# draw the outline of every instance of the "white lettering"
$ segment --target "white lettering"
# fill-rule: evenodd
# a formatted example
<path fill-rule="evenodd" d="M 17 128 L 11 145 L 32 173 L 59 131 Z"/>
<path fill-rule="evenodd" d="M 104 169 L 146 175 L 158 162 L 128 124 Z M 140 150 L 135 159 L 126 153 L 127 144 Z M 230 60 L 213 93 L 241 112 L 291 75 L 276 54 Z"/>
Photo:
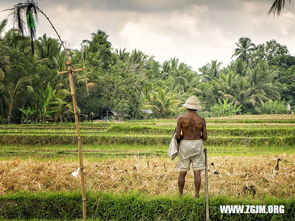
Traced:
<path fill-rule="evenodd" d="M 273 207 L 274 206 L 270 205 L 268 207 L 268 213 L 273 213 Z"/>

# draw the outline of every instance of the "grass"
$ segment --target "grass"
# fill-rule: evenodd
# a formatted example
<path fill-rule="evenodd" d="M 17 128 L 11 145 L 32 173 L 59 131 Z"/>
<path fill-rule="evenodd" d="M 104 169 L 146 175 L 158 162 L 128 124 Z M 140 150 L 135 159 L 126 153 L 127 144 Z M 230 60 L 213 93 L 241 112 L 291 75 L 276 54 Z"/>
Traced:
<path fill-rule="evenodd" d="M 0 151 L 0 159 L 4 160 L 7 159 L 27 159 L 33 157 L 39 160 L 55 160 L 62 159 L 69 161 L 77 160 L 77 145 L 45 145 L 41 146 L 23 145 L 2 145 Z M 84 158 L 91 161 L 103 160 L 111 158 L 123 158 L 132 156 L 149 157 L 161 157 L 166 158 L 168 157 L 167 153 L 168 145 L 83 145 L 84 154 Z M 243 146 L 239 145 L 235 146 L 210 146 L 206 145 L 210 156 L 253 156 L 279 154 L 290 154 L 295 153 L 295 148 L 291 146 Z"/>
<path fill-rule="evenodd" d="M 88 192 L 87 196 L 88 200 L 87 208 L 89 220 L 129 220 L 133 221 L 144 220 L 166 220 L 179 221 L 204 220 L 204 198 L 196 199 L 189 197 L 179 198 L 174 196 L 170 197 L 156 196 L 152 197 L 141 194 L 129 192 L 121 195 L 108 193 L 96 192 Z M 61 219 L 68 220 L 81 219 L 81 195 L 77 192 L 43 192 L 37 193 L 25 192 L 21 192 L 16 194 L 11 194 L 4 196 L 0 196 L 0 216 L 2 219 L 9 218 L 15 219 L 20 218 L 28 220 L 33 218 L 43 220 Z M 231 197 L 219 196 L 210 198 L 210 220 L 244 220 L 248 221 L 257 220 L 278 220 L 282 221 L 295 219 L 294 208 L 294 199 L 288 199 L 268 198 L 264 200 L 236 199 Z M 285 205 L 285 214 L 246 214 L 240 215 L 234 214 L 222 215 L 219 210 L 220 205 Z"/>

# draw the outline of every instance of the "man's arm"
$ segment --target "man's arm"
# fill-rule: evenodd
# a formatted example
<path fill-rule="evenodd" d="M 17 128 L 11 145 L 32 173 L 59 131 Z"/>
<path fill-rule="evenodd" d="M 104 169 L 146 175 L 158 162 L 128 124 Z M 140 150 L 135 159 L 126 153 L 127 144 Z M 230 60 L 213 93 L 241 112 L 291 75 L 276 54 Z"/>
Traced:
<path fill-rule="evenodd" d="M 206 122 L 204 118 L 203 121 L 204 119 L 204 124 L 202 130 L 202 138 L 205 142 L 206 141 L 208 137 L 207 135 Z"/>
<path fill-rule="evenodd" d="M 180 116 L 177 120 L 177 124 L 175 137 L 176 139 L 180 139 L 181 137 L 181 123 Z"/>

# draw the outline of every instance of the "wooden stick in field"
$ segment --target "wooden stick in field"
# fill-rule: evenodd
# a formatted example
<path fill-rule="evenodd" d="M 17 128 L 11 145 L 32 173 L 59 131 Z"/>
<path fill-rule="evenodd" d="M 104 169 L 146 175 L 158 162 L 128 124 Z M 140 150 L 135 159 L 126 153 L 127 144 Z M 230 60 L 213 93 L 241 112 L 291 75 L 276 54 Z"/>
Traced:
<path fill-rule="evenodd" d="M 78 69 L 74 69 L 72 66 L 71 62 L 68 58 L 67 64 L 66 62 L 67 70 L 68 71 L 57 72 L 60 74 L 68 74 L 69 81 L 70 85 L 70 89 L 72 97 L 72 101 L 73 105 L 75 122 L 76 127 L 77 139 L 77 143 L 79 159 L 79 163 L 80 167 L 79 169 L 81 182 L 82 196 L 83 220 L 85 221 L 86 219 L 86 192 L 84 175 L 83 158 L 81 143 L 81 138 L 80 133 L 79 122 L 77 106 L 76 95 L 76 91 L 73 76 L 73 72 L 83 71 L 83 68 Z"/>
<path fill-rule="evenodd" d="M 205 173 L 205 200 L 206 202 L 205 207 L 206 211 L 205 218 L 206 221 L 209 221 L 209 201 L 208 184 L 208 163 L 207 152 L 207 148 L 204 148 L 205 160 L 205 168 L 206 166 Z"/>

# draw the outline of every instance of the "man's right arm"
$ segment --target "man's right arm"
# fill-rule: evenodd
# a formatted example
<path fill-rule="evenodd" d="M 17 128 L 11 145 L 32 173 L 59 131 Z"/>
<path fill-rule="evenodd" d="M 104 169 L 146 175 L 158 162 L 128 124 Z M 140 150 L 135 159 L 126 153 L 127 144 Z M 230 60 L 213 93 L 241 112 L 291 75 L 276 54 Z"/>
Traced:
<path fill-rule="evenodd" d="M 202 130 L 202 138 L 205 142 L 207 140 L 208 136 L 207 134 L 206 123 L 205 119 L 203 117 L 204 123 Z"/>

